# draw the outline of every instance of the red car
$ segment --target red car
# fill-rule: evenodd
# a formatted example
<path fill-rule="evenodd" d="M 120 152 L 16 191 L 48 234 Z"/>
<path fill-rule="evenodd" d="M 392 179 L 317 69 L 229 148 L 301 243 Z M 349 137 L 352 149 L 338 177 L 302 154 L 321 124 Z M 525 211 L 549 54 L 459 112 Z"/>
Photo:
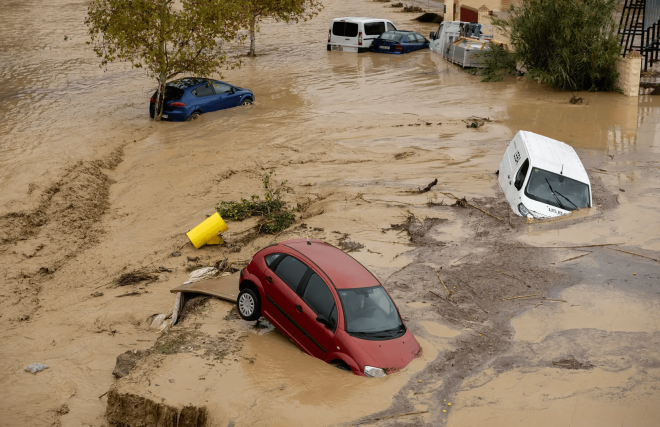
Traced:
<path fill-rule="evenodd" d="M 272 245 L 258 252 L 241 272 L 237 305 L 240 316 L 246 321 L 254 321 L 263 316 L 305 352 L 327 362 L 350 368 L 357 375 L 379 377 L 401 370 L 422 353 L 421 347 L 403 322 L 397 308 L 387 291 L 373 275 L 357 261 L 334 246 L 319 240 L 295 239 Z"/>

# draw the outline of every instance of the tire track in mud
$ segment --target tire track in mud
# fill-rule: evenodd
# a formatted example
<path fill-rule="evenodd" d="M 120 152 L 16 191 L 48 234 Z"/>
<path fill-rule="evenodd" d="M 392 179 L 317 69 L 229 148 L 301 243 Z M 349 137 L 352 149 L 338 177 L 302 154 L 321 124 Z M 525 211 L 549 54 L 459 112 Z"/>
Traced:
<path fill-rule="evenodd" d="M 9 320 L 27 320 L 40 308 L 39 295 L 43 284 L 53 279 L 53 275 L 71 258 L 85 248 L 98 243 L 103 232 L 99 225 L 100 220 L 109 207 L 110 187 L 114 181 L 108 176 L 107 171 L 114 170 L 123 158 L 123 144 L 101 159 L 89 161 L 80 161 L 68 168 L 60 179 L 41 192 L 37 207 L 32 210 L 10 212 L 0 217 L 0 263 L 3 267 L 3 292 L 10 295 L 0 302 L 0 307 Z"/>
<path fill-rule="evenodd" d="M 391 408 L 355 421 L 351 425 L 404 426 L 445 425 L 451 409 L 446 402 L 452 402 L 465 379 L 479 372 L 513 348 L 513 329 L 509 322 L 512 317 L 530 308 L 543 304 L 560 304 L 564 302 L 550 300 L 547 295 L 553 288 L 571 286 L 569 275 L 553 264 L 568 257 L 563 250 L 525 246 L 515 240 L 528 219 L 512 215 L 506 199 L 482 198 L 470 202 L 505 220 L 498 221 L 475 210 L 458 204 L 436 206 L 437 209 L 451 209 L 460 222 L 465 238 L 448 244 L 433 239 L 434 231 L 443 227 L 445 221 L 433 221 L 433 217 L 420 220 L 410 219 L 397 227 L 408 232 L 410 239 L 421 247 L 415 251 L 414 261 L 388 278 L 387 287 L 399 306 L 406 323 L 419 331 L 425 331 L 419 321 L 430 321 L 451 326 L 462 333 L 448 341 L 450 348 L 442 352 L 395 395 Z M 616 205 L 616 196 L 605 190 L 597 179 L 601 198 L 593 203 L 603 210 L 608 210 Z M 520 358 L 507 358 L 497 365 L 499 371 L 514 369 L 523 363 Z M 406 419 L 389 417 L 400 414 L 416 413 L 421 408 L 428 408 L 429 425 L 419 415 Z M 569 222 L 594 220 L 588 218 L 564 219 L 563 227 Z M 528 295 L 532 297 L 512 299 L 512 297 Z"/>

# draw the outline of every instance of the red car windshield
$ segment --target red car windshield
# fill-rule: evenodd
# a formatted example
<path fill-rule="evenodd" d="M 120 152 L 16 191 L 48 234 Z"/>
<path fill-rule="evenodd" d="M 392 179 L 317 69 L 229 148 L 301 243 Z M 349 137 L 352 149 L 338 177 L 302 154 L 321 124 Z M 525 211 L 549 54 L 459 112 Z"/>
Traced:
<path fill-rule="evenodd" d="M 341 289 L 337 290 L 343 307 L 345 328 L 346 332 L 359 338 L 380 340 L 397 338 L 405 333 L 406 329 L 402 322 L 397 310 L 388 294 L 382 286 L 376 286 L 368 288 Z"/>

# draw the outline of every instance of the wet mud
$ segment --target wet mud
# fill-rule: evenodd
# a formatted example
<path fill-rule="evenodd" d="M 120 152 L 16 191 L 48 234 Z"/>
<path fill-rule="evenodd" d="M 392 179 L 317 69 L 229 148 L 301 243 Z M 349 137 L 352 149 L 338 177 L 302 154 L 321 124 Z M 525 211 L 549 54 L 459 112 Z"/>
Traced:
<path fill-rule="evenodd" d="M 243 68 L 224 72 L 222 78 L 256 92 L 255 105 L 207 114 L 192 123 L 152 123 L 146 113 L 153 85 L 143 73 L 120 64 L 103 71 L 85 44 L 85 1 L 43 3 L 6 1 L 0 9 L 7 22 L 0 30 L 1 93 L 0 144 L 0 351 L 1 424 L 6 425 L 268 425 L 570 425 L 596 420 L 598 425 L 658 425 L 658 326 L 660 237 L 660 135 L 660 100 L 648 95 L 633 100 L 614 93 L 582 93 L 583 104 L 571 105 L 569 96 L 517 78 L 487 85 L 427 51 L 407 55 L 345 54 L 326 51 L 327 24 L 333 17 L 378 15 L 425 35 L 437 28 L 384 3 L 337 0 L 328 3 L 319 17 L 299 25 L 265 22 L 257 39 L 258 58 L 246 60 Z M 185 282 L 191 269 L 213 265 L 226 258 L 233 267 L 244 265 L 257 250 L 276 241 L 303 237 L 318 238 L 345 247 L 386 285 L 425 353 L 400 373 L 381 379 L 363 379 L 307 356 L 264 322 L 259 328 L 240 320 L 230 304 L 213 298 L 191 309 L 182 322 L 163 334 L 148 328 L 154 314 L 169 312 L 175 300 L 169 290 Z M 552 221 L 530 221 L 512 214 L 493 175 L 510 138 L 522 128 L 572 144 L 590 173 L 595 206 Z M 274 179 L 291 187 L 284 200 L 297 211 L 295 225 L 274 236 L 255 233 L 256 219 L 228 223 L 227 245 L 193 249 L 184 234 L 212 213 L 217 203 L 263 193 L 262 176 L 274 169 Z M 117 355 L 133 349 L 148 350 L 125 378 L 112 376 Z M 23 371 L 24 366 L 38 361 L 51 367 L 35 375 Z M 466 128 L 465 119 L 474 116 L 492 119 L 477 128 Z M 572 359 L 591 369 L 566 369 L 554 363 Z M 115 285 L 138 270 L 154 277 Z M 33 26 L 25 26 L 23 16 L 34 16 Z M 245 54 L 247 46 L 235 46 L 235 54 Z"/>

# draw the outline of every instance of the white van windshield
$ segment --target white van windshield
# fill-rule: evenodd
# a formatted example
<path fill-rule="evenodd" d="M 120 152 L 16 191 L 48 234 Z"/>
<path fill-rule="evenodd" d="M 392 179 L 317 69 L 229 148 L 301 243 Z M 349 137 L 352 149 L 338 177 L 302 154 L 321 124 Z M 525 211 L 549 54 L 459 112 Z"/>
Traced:
<path fill-rule="evenodd" d="M 533 167 L 525 193 L 530 198 L 565 210 L 572 211 L 581 208 L 586 208 L 590 207 L 590 199 L 589 186 L 584 183 L 568 178 L 564 176 Z"/>

